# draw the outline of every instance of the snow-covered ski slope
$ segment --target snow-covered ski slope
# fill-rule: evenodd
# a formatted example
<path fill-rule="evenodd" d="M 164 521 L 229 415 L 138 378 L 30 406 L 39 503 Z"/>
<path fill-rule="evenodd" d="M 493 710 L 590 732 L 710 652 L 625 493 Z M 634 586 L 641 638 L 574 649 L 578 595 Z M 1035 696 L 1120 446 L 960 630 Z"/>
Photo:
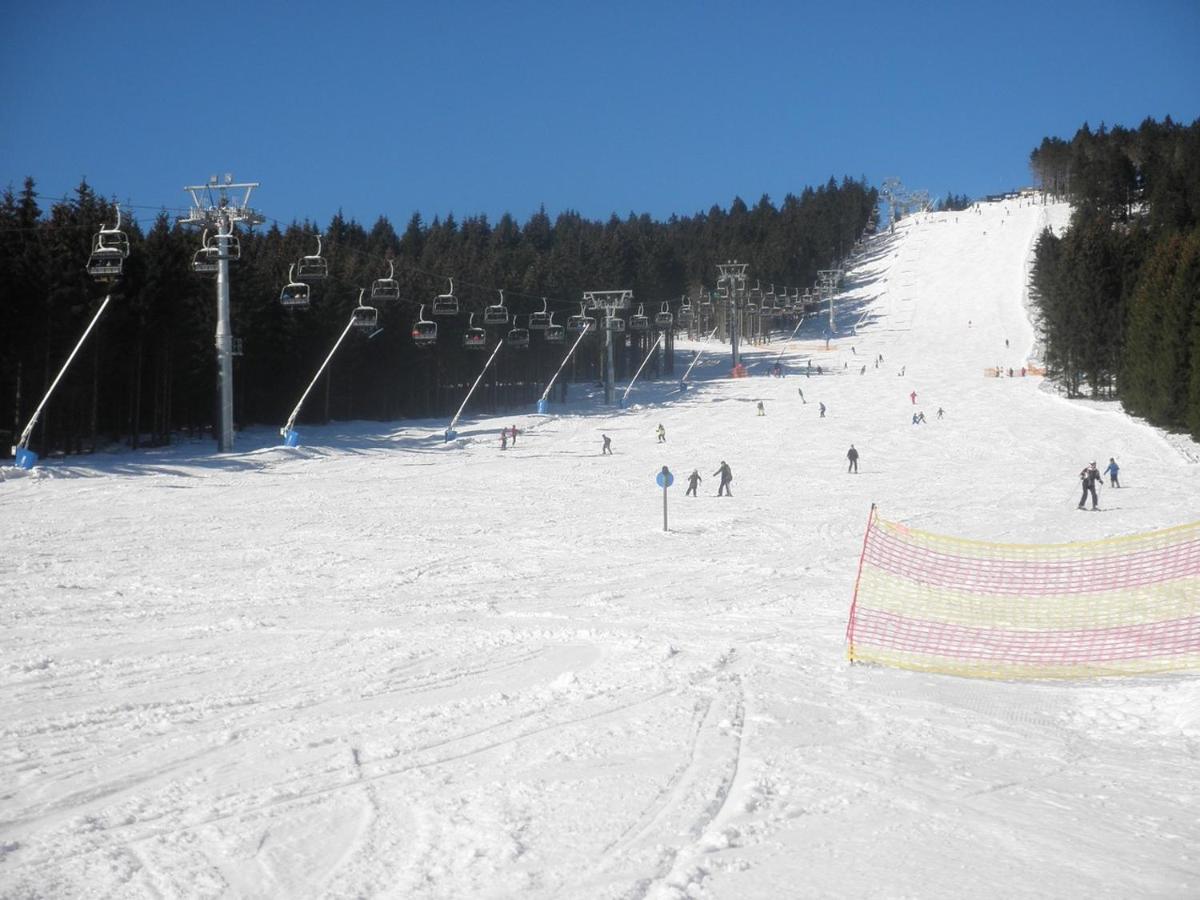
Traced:
<path fill-rule="evenodd" d="M 1035 339 L 1023 308 L 1028 254 L 1041 227 L 1066 223 L 1067 209 L 1009 202 L 909 221 L 873 240 L 854 268 L 839 324 L 863 323 L 825 348 L 814 322 L 787 351 L 788 378 L 763 377 L 780 346 L 746 349 L 753 378 L 728 381 L 728 347 L 717 347 L 697 366 L 697 387 L 680 396 L 665 382 L 637 387 L 630 410 L 606 411 L 579 387 L 558 415 L 465 420 L 457 443 L 442 444 L 440 422 L 303 427 L 304 448 L 280 449 L 267 428 L 239 436 L 239 453 L 215 458 L 206 445 L 57 462 L 0 483 L 0 896 L 11 897 L 1112 897 L 1200 895 L 1200 676 L 1052 683 L 985 682 L 846 664 L 843 635 L 868 508 L 925 530 L 1011 542 L 1083 540 L 1197 520 L 1200 470 L 1168 439 L 1109 405 L 1067 402 L 1028 378 L 984 378 L 986 366 L 1021 367 Z M 1101 513 L 1075 511 L 1081 465 L 1117 456 L 1126 488 L 1101 492 Z M 654 475 L 664 463 L 676 473 L 667 534 Z M 723 458 L 734 469 L 733 499 L 717 499 L 714 472 Z M 692 467 L 705 477 L 697 500 L 682 494 Z M 521 429 L 515 448 L 499 451 L 498 428 Z M 845 472 L 851 442 L 861 451 L 860 475 Z M 600 457 L 601 432 L 612 436 L 614 456 Z M 827 374 L 803 377 L 808 358 Z"/>

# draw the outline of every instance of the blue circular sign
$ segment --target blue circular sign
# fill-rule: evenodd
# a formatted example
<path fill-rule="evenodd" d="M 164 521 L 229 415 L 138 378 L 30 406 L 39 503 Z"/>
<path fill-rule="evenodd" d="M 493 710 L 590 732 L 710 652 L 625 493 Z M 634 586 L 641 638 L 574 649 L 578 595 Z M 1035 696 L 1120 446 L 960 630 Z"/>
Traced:
<path fill-rule="evenodd" d="M 661 471 L 656 476 L 656 482 L 659 487 L 666 488 L 670 487 L 674 481 L 674 476 L 668 472 L 665 473 Z"/>

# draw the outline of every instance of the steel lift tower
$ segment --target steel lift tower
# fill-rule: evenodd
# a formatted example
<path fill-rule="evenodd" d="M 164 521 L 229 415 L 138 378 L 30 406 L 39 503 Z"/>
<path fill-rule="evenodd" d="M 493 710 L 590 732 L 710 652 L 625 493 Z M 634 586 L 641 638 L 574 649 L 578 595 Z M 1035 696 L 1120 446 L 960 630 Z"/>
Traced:
<path fill-rule="evenodd" d="M 207 184 L 183 188 L 190 194 L 193 206 L 188 215 L 179 217 L 180 224 L 205 228 L 216 235 L 217 259 L 217 318 L 215 341 L 218 358 L 218 387 L 220 399 L 220 417 L 218 447 L 221 452 L 232 452 L 234 443 L 233 416 L 233 341 L 230 325 L 230 299 L 229 260 L 239 258 L 237 239 L 234 235 L 234 226 L 239 223 L 251 226 L 263 223 L 266 219 L 249 207 L 250 195 L 260 183 L 234 183 L 232 175 L 225 174 L 223 181 L 212 175 Z"/>
<path fill-rule="evenodd" d="M 605 310 L 601 326 L 604 330 L 605 366 L 604 386 L 605 390 L 605 405 L 612 405 L 615 399 L 614 376 L 613 332 L 624 333 L 624 321 L 615 315 L 617 310 L 628 308 L 633 298 L 633 290 L 615 290 L 613 291 L 591 291 L 583 293 L 583 300 L 586 307 L 597 310 Z"/>
<path fill-rule="evenodd" d="M 735 370 L 740 362 L 738 335 L 739 318 L 746 286 L 746 271 L 749 265 L 733 261 L 717 265 L 719 274 L 718 283 L 719 291 L 722 287 L 727 291 L 729 307 L 730 337 L 732 366 Z"/>

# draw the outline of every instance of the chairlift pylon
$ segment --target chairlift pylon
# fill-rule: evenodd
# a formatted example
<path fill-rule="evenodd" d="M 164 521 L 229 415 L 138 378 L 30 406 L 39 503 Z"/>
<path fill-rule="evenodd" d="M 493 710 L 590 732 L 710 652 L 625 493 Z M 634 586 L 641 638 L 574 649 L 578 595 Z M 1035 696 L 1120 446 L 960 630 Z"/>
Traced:
<path fill-rule="evenodd" d="M 389 270 L 389 277 L 374 280 L 371 290 L 371 302 L 382 302 L 398 300 L 400 296 L 400 290 L 398 282 L 394 278 L 394 265 L 392 260 L 388 258 Z"/>
<path fill-rule="evenodd" d="M 303 256 L 298 263 L 297 268 L 299 280 L 305 282 L 327 278 L 328 273 L 327 261 L 321 255 L 322 238 L 321 234 L 317 232 L 317 250 L 315 254 Z"/>
<path fill-rule="evenodd" d="M 292 308 L 300 308 L 307 307 L 310 302 L 310 285 L 294 279 L 295 263 L 289 267 L 288 282 L 281 291 L 279 300 L 282 306 Z"/>
<path fill-rule="evenodd" d="M 418 319 L 414 324 L 412 330 L 412 337 L 416 345 L 422 347 L 431 346 L 437 342 L 437 322 L 423 318 L 425 306 L 421 304 Z"/>
<path fill-rule="evenodd" d="M 434 299 L 432 306 L 432 314 L 435 316 L 446 316 L 459 314 L 459 303 L 457 298 L 454 294 L 453 285 L 453 279 L 449 278 L 450 286 L 448 293 L 439 295 Z"/>
<path fill-rule="evenodd" d="M 500 298 L 497 304 L 488 305 L 484 310 L 483 319 L 484 325 L 500 325 L 507 324 L 509 320 L 509 314 L 504 302 L 504 293 L 501 288 L 499 291 Z"/>

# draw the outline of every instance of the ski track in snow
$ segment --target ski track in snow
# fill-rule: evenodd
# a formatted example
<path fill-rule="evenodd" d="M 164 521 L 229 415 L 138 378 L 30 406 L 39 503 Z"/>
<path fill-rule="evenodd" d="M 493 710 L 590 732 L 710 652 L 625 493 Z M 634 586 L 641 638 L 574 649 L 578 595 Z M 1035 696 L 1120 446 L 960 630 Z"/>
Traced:
<path fill-rule="evenodd" d="M 1013 542 L 1082 540 L 1194 521 L 1200 514 L 1196 444 L 1129 418 L 1112 404 L 1066 400 L 1034 378 L 984 378 L 988 366 L 1020 368 L 1037 349 L 1027 314 L 1027 264 L 1038 232 L 1067 222 L 1067 208 L 1009 202 L 910 219 L 870 241 L 851 269 L 839 322 L 859 328 L 824 345 L 816 319 L 784 351 L 789 377 L 727 380 L 728 348 L 711 343 L 683 396 L 668 382 L 638 384 L 627 410 L 605 410 L 584 384 L 548 419 L 525 413 L 463 421 L 458 442 L 442 443 L 443 422 L 345 423 L 303 429 L 304 448 L 275 448 L 269 428 L 243 432 L 238 453 L 216 457 L 205 444 L 53 462 L 29 474 L 5 468 L 0 493 L 0 897 L 301 897 L 774 898 L 785 896 L 1196 896 L 1200 883 L 1200 678 L 1183 676 L 1058 683 L 986 682 L 846 665 L 843 635 L 868 508 L 929 531 Z M 1116 455 L 1128 488 L 1102 490 L 1103 516 L 1075 512 L 1079 467 Z M 654 475 L 664 463 L 676 473 L 666 534 Z M 766 372 L 781 345 L 744 348 L 751 372 Z M 719 460 L 732 464 L 734 499 L 714 497 Z M 690 469 L 704 476 L 700 498 L 682 496 Z M 517 446 L 500 453 L 498 429 L 516 424 Z M 850 442 L 861 450 L 860 475 L 844 472 Z M 613 437 L 614 457 L 599 457 L 600 433 Z M 679 341 L 682 366 L 698 345 Z"/>

